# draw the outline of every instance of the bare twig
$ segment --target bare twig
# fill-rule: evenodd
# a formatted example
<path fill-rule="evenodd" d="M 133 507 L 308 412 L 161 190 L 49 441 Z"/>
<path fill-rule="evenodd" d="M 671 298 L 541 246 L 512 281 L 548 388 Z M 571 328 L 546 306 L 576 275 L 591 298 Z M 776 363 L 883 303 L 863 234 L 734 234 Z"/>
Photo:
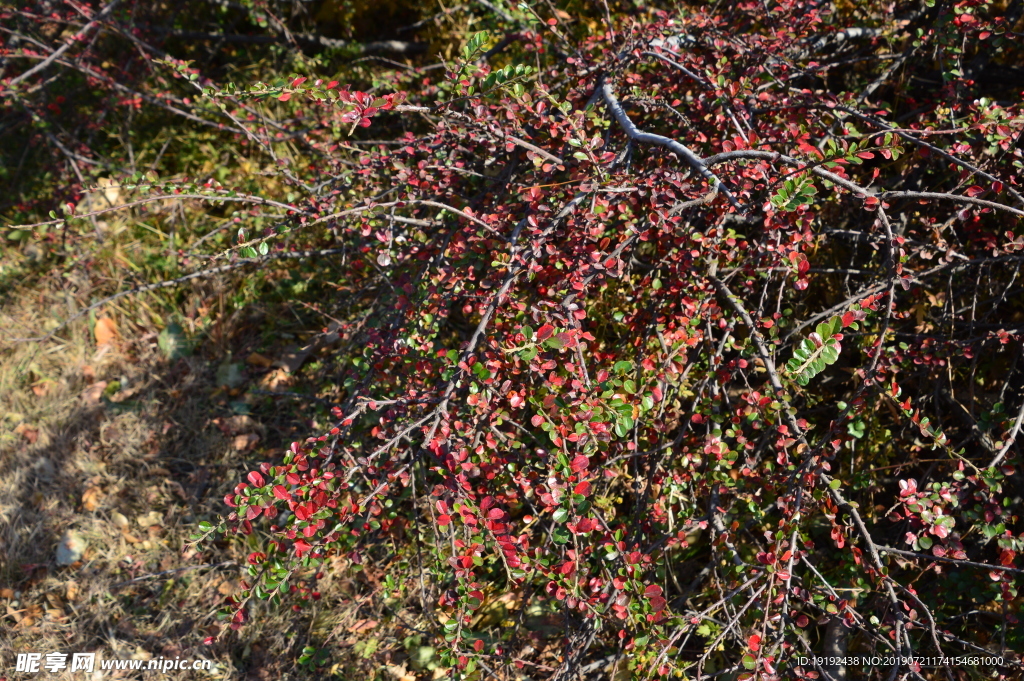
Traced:
<path fill-rule="evenodd" d="M 158 572 L 142 576 L 112 585 L 111 590 L 115 590 L 127 585 L 172 574 L 176 574 L 192 570 L 211 569 L 238 565 L 233 561 L 226 561 L 216 564 L 190 566 Z"/>
<path fill-rule="evenodd" d="M 990 468 L 996 466 L 1004 459 L 1010 448 L 1014 443 L 1018 434 L 1020 433 L 1024 419 L 1024 401 L 1021 406 L 1014 425 L 1007 437 L 1004 446 L 989 464 Z"/>

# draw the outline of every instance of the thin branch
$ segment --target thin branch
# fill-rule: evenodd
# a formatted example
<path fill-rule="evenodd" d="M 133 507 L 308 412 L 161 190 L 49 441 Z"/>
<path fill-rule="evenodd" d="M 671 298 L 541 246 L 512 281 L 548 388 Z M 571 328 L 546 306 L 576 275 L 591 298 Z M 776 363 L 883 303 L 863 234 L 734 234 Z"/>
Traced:
<path fill-rule="evenodd" d="M 883 553 L 891 553 L 908 557 L 951 564 L 963 567 L 972 567 L 982 569 L 1008 572 L 1016 574 L 1024 574 L 1024 569 L 1020 569 L 1012 567 L 987 564 L 966 560 L 949 558 L 902 550 L 881 545 L 877 548 Z"/>
<path fill-rule="evenodd" d="M 142 576 L 115 584 L 109 589 L 115 590 L 127 585 L 167 575 L 180 573 L 193 570 L 208 569 L 216 569 L 218 568 L 237 565 L 236 561 L 225 561 L 217 564 L 190 566 L 158 572 Z"/>
<path fill-rule="evenodd" d="M 1024 403 L 1022 403 L 1015 422 L 1014 426 L 1009 434 L 1003 447 L 1000 451 L 989 464 L 990 468 L 996 466 L 1004 459 L 1010 448 L 1014 443 L 1018 434 L 1020 433 L 1024 419 Z"/>
<path fill-rule="evenodd" d="M 270 254 L 256 258 L 247 258 L 223 265 L 191 273 L 178 278 L 135 287 L 107 297 L 83 309 L 65 320 L 47 334 L 39 337 L 9 339 L 9 342 L 44 342 L 50 340 L 62 329 L 96 309 L 127 296 L 176 286 L 191 280 L 210 277 L 244 267 L 281 259 L 296 259 L 331 255 L 343 253 L 347 249 L 341 248 L 313 251 L 297 251 Z"/>
<path fill-rule="evenodd" d="M 777 152 L 750 150 L 737 150 L 721 153 L 704 159 L 703 163 L 710 166 L 725 162 L 743 159 L 767 160 L 773 162 L 781 162 L 794 167 L 804 166 L 810 172 L 864 197 L 874 197 L 884 200 L 896 198 L 929 199 L 944 200 L 981 206 L 1007 212 L 1024 217 L 1024 210 L 998 203 L 972 197 L 946 193 L 933 192 L 889 191 L 875 192 L 825 169 Z"/>

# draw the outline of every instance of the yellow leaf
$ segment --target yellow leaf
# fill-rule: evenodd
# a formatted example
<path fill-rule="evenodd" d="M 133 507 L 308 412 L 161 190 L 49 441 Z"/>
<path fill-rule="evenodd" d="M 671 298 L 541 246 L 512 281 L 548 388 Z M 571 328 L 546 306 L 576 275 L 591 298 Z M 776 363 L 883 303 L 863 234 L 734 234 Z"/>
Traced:
<path fill-rule="evenodd" d="M 98 346 L 108 345 L 115 341 L 118 335 L 117 329 L 116 325 L 112 319 L 108 317 L 104 317 L 97 320 L 94 331 L 95 339 Z"/>
<path fill-rule="evenodd" d="M 103 495 L 101 489 L 95 486 L 87 488 L 83 493 L 82 500 L 83 508 L 87 511 L 92 511 L 96 510 Z"/>

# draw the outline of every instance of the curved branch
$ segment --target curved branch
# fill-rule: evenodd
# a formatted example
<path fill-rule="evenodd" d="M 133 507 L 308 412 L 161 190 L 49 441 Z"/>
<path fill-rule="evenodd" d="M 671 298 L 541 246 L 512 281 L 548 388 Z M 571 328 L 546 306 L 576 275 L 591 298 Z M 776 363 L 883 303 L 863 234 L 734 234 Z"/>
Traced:
<path fill-rule="evenodd" d="M 714 191 L 723 193 L 734 207 L 743 212 L 743 208 L 732 193 L 726 188 L 720 178 L 710 171 L 705 161 L 701 159 L 685 146 L 677 141 L 667 137 L 641 131 L 630 119 L 617 99 L 610 85 L 606 82 L 600 82 L 599 90 L 606 104 L 620 126 L 631 140 L 664 147 L 677 155 L 685 161 L 712 185 Z"/>

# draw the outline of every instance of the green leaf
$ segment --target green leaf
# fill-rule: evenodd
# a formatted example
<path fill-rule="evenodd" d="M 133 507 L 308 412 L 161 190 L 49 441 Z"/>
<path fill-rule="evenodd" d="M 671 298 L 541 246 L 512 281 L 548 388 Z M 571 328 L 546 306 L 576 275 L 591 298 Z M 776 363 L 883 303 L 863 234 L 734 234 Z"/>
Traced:
<path fill-rule="evenodd" d="M 182 327 L 176 323 L 172 322 L 164 329 L 160 333 L 157 339 L 159 349 L 167 360 L 174 361 L 183 357 L 188 357 L 191 353 L 191 348 L 188 342 Z"/>
<path fill-rule="evenodd" d="M 786 368 L 798 385 L 805 386 L 828 366 L 835 363 L 838 359 L 841 349 L 840 342 L 832 338 L 842 327 L 841 317 L 835 316 L 828 321 L 818 324 L 815 330 L 815 334 L 820 345 L 808 338 L 801 341 L 794 351 L 793 357 L 786 363 Z"/>
<path fill-rule="evenodd" d="M 568 519 L 569 513 L 565 508 L 559 508 L 553 513 L 553 518 L 556 523 L 564 523 Z"/>

